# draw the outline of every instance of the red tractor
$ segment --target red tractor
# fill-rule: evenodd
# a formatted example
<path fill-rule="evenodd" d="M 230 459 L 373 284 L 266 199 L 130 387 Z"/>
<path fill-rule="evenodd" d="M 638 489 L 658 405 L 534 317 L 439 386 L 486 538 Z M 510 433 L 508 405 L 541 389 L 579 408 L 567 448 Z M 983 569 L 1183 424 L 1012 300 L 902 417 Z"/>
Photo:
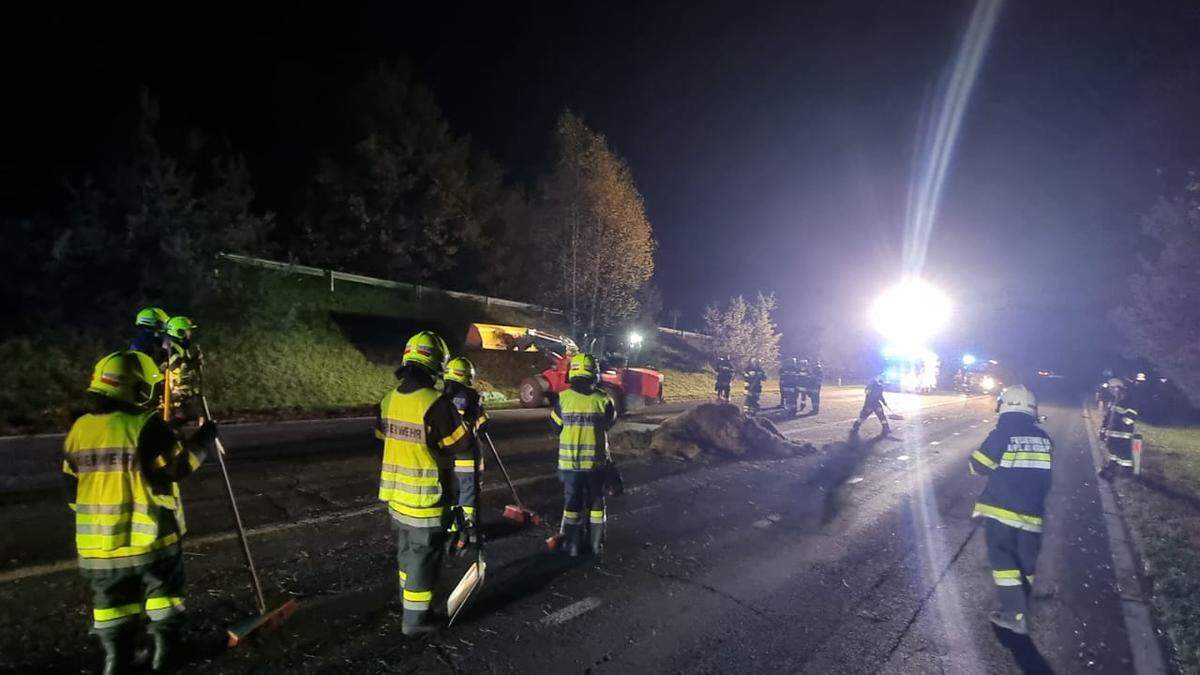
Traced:
<path fill-rule="evenodd" d="M 549 357 L 551 366 L 537 375 L 523 380 L 519 386 L 519 397 L 523 407 L 534 408 L 548 405 L 558 393 L 570 387 L 567 379 L 570 357 L 580 350 L 571 339 L 564 336 L 553 335 L 530 329 L 526 334 L 519 337 L 515 346 L 522 351 L 533 345 Z M 613 400 L 619 413 L 649 405 L 660 404 L 663 400 L 663 374 L 653 368 L 629 367 L 622 363 L 606 363 L 602 361 L 599 386 L 607 391 Z"/>

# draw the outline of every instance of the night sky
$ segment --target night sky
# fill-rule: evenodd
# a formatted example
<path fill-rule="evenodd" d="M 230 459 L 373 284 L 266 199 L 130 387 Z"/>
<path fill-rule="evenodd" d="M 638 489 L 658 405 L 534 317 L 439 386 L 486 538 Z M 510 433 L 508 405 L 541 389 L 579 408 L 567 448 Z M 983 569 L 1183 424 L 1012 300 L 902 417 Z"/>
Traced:
<path fill-rule="evenodd" d="M 7 213 L 29 213 L 61 199 L 60 178 L 102 160 L 128 131 L 140 83 L 160 97 L 166 136 L 194 127 L 247 155 L 264 206 L 287 215 L 309 175 L 341 96 L 379 59 L 408 58 L 433 90 L 451 125 L 498 159 L 514 180 L 530 181 L 548 165 L 553 122 L 566 106 L 582 114 L 630 162 L 659 242 L 656 283 L 693 326 L 704 304 L 739 293 L 774 290 L 782 300 L 781 325 L 794 339 L 817 322 L 857 328 L 875 291 L 898 277 L 904 213 L 918 131 L 944 78 L 972 5 L 968 2 L 840 2 L 804 3 L 380 3 L 374 6 L 310 5 L 298 10 L 209 4 L 164 9 L 162 4 L 7 17 L 3 42 L 7 120 L 0 162 L 0 198 Z M 1104 325 L 1105 307 L 1119 291 L 1139 241 L 1137 219 L 1200 156 L 1200 12 L 1194 2 L 1094 2 L 1006 3 L 967 114 L 932 241 L 927 274 L 954 297 L 959 327 L 946 344 L 1030 359 L 1068 362 Z"/>

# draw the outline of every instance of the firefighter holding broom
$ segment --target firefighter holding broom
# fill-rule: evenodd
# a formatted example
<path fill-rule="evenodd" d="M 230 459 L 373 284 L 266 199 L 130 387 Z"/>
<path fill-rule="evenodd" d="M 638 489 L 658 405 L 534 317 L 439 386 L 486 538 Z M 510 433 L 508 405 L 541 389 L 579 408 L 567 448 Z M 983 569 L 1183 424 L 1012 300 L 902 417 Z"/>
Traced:
<path fill-rule="evenodd" d="M 76 419 L 65 440 L 63 469 L 71 508 L 75 515 L 75 541 L 81 573 L 91 586 L 93 597 L 93 631 L 105 651 L 104 674 L 121 673 L 132 667 L 138 626 L 145 616 L 155 643 L 150 667 L 157 672 L 169 670 L 178 659 L 177 637 L 184 612 L 184 579 L 182 541 L 186 529 L 178 482 L 194 472 L 213 451 L 217 430 L 211 421 L 183 440 L 155 411 L 164 378 L 155 361 L 144 353 L 130 350 L 111 353 L 96 363 L 87 392 L 90 412 Z"/>
<path fill-rule="evenodd" d="M 410 636 L 432 632 L 440 627 L 431 614 L 434 586 L 446 545 L 451 501 L 454 490 L 454 460 L 470 454 L 471 434 L 451 399 L 435 389 L 436 379 L 442 376 L 448 360 L 448 347 L 438 335 L 430 331 L 423 331 L 408 339 L 397 376 L 400 383 L 381 400 L 376 435 L 384 442 L 379 499 L 387 504 L 397 532 L 399 579 L 403 604 L 402 632 Z"/>
<path fill-rule="evenodd" d="M 608 461 L 607 431 L 616 420 L 615 406 L 609 396 L 597 386 L 599 371 L 596 361 L 590 354 L 580 353 L 571 358 L 568 373 L 570 388 L 561 392 L 551 415 L 552 422 L 559 432 L 559 474 L 564 486 L 564 508 L 560 534 L 566 551 L 574 558 L 584 550 L 584 510 L 587 509 L 587 525 L 590 532 L 588 544 L 593 555 L 600 555 L 603 549 L 606 519 L 604 490 L 606 465 Z"/>
<path fill-rule="evenodd" d="M 464 357 L 456 357 L 447 364 L 444 377 L 444 391 L 461 415 L 469 433 L 470 441 L 467 447 L 455 457 L 455 473 L 458 490 L 457 507 L 461 515 L 457 549 L 465 553 L 470 549 L 480 547 L 477 516 L 479 485 L 479 476 L 482 469 L 482 454 L 479 441 L 480 435 L 486 431 L 489 419 L 478 392 L 474 387 L 476 370 L 472 362 Z"/>

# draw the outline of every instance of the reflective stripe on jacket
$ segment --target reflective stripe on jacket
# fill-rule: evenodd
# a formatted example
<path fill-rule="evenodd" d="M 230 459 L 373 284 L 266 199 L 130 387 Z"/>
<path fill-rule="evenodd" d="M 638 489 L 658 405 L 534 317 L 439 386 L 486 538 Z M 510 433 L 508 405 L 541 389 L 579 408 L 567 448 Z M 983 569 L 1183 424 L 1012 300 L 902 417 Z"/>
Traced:
<path fill-rule="evenodd" d="M 444 520 L 449 481 L 453 474 L 446 457 L 438 454 L 434 450 L 458 450 L 468 433 L 457 412 L 451 410 L 456 424 L 448 431 L 436 431 L 426 422 L 426 416 L 442 395 L 431 387 L 422 387 L 406 393 L 393 389 L 381 401 L 378 435 L 385 441 L 379 493 L 379 499 L 388 503 L 392 517 L 399 522 L 414 527 L 442 527 Z"/>
<path fill-rule="evenodd" d="M 583 393 L 568 388 L 559 394 L 558 404 L 552 414 L 553 422 L 560 427 L 558 469 L 569 471 L 588 471 L 599 467 L 607 459 L 606 434 L 609 423 L 608 411 L 610 404 L 609 398 L 603 391 L 595 390 L 590 393 Z"/>
<path fill-rule="evenodd" d="M 156 490 L 147 475 L 166 464 L 168 459 L 160 454 L 154 454 L 151 467 L 142 466 L 143 454 L 139 450 L 139 439 L 148 420 L 157 414 L 152 411 L 138 413 L 118 412 L 84 415 L 74 423 L 65 441 L 63 471 L 76 479 L 74 502 L 70 504 L 75 513 L 75 539 L 82 566 L 92 568 L 117 568 L 143 564 L 155 556 L 149 555 L 177 542 L 186 529 L 177 483 L 169 482 L 169 489 L 160 484 Z M 189 455 L 187 461 L 194 468 L 204 460 L 202 456 Z M 185 452 L 176 441 L 169 454 L 175 456 Z"/>

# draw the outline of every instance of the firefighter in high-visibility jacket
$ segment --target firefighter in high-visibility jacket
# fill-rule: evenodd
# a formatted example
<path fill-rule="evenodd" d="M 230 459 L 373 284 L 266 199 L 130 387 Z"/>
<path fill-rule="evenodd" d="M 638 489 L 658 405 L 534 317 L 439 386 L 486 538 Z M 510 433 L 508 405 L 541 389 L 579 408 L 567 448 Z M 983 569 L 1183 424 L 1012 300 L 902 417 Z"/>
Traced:
<path fill-rule="evenodd" d="M 203 412 L 198 396 L 200 392 L 200 373 L 202 357 L 199 347 L 193 342 L 194 332 L 199 326 L 187 316 L 176 316 L 170 318 L 165 325 L 164 331 L 167 337 L 167 362 L 164 367 L 168 390 L 166 397 L 169 407 L 164 417 L 177 425 L 200 417 Z"/>
<path fill-rule="evenodd" d="M 132 665 L 137 630 L 142 617 L 146 615 L 155 646 L 151 667 L 156 671 L 168 669 L 178 660 L 177 637 L 184 610 L 184 576 L 181 540 L 187 531 L 177 482 L 196 470 L 213 450 L 217 429 L 211 421 L 201 427 L 183 442 L 155 411 L 163 377 L 156 363 L 144 353 L 132 350 L 112 353 L 96 363 L 87 392 L 91 412 L 76 419 L 65 440 L 63 468 L 70 508 L 74 511 L 76 546 L 81 573 L 91 586 L 93 597 L 93 631 L 105 650 L 104 674 L 120 673 Z"/>
<path fill-rule="evenodd" d="M 558 471 L 564 486 L 564 508 L 560 533 L 565 550 L 572 556 L 578 556 L 584 549 L 584 527 L 591 533 L 587 542 L 593 554 L 601 555 L 604 543 L 606 518 L 604 490 L 605 465 L 608 461 L 607 432 L 616 419 L 615 407 L 610 397 L 597 386 L 599 371 L 596 361 L 590 354 L 579 353 L 571 358 L 568 372 L 569 388 L 560 393 L 551 415 L 552 421 L 559 434 Z"/>
<path fill-rule="evenodd" d="M 461 415 L 470 435 L 470 444 L 455 457 L 455 474 L 458 486 L 457 507 L 461 515 L 461 529 L 458 533 L 458 549 L 463 553 L 480 545 L 477 516 L 479 481 L 483 466 L 480 436 L 487 431 L 489 419 L 478 392 L 474 387 L 476 372 L 473 363 L 465 357 L 456 357 L 447 363 L 444 378 L 444 391 Z"/>
<path fill-rule="evenodd" d="M 146 307 L 138 312 L 135 318 L 135 335 L 130 339 L 129 349 L 144 353 L 158 361 L 164 352 L 164 338 L 166 325 L 170 317 L 165 311 L 157 307 Z"/>
<path fill-rule="evenodd" d="M 435 631 L 439 626 L 430 613 L 437 574 L 445 550 L 455 484 L 454 459 L 469 450 L 470 435 L 451 399 L 435 389 L 436 378 L 441 377 L 448 358 L 448 350 L 444 341 L 433 332 L 424 331 L 408 339 L 397 375 L 400 383 L 381 400 L 376 435 L 384 442 L 379 499 L 387 504 L 397 532 L 399 580 L 403 607 L 402 630 L 405 635 L 414 635 Z"/>
<path fill-rule="evenodd" d="M 1118 475 L 1131 475 L 1133 470 L 1133 446 L 1139 412 L 1132 404 L 1132 397 L 1130 388 L 1126 386 L 1113 386 L 1106 419 L 1102 426 L 1101 435 L 1105 442 L 1108 456 L 1105 464 L 1099 472 L 1099 477 L 1110 481 Z"/>
<path fill-rule="evenodd" d="M 997 426 L 970 458 L 970 472 L 988 476 L 987 485 L 975 505 L 973 516 L 982 518 L 988 557 L 1001 609 L 990 614 L 990 621 L 997 626 L 1022 635 L 1029 633 L 1028 602 L 1035 576 L 1036 561 L 1040 550 L 1046 496 L 1050 490 L 1053 444 L 1048 434 L 1040 427 L 1036 400 L 1033 394 L 1021 384 L 1003 389 L 998 399 L 997 408 L 999 415 Z"/>

